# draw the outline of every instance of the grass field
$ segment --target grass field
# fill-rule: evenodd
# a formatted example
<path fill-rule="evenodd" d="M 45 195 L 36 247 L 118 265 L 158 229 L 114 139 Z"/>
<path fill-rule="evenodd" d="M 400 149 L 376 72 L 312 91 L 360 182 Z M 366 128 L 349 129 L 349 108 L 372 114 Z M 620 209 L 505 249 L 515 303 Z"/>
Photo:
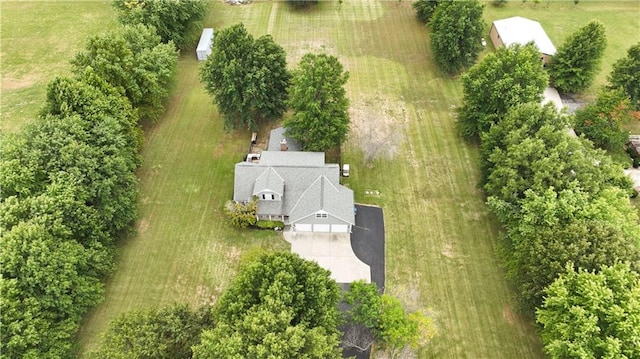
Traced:
<path fill-rule="evenodd" d="M 313 11 L 293 12 L 282 2 L 261 2 L 243 6 L 231 6 L 215 1 L 205 25 L 221 28 L 240 21 L 255 35 L 270 33 L 286 50 L 293 65 L 307 52 L 325 52 L 338 56 L 351 75 L 346 89 L 351 100 L 352 132 L 343 152 L 344 161 L 351 164 L 352 173 L 346 184 L 354 190 L 358 202 L 382 205 L 385 212 L 387 235 L 387 291 L 401 297 L 411 307 L 429 308 L 437 318 L 441 334 L 421 353 L 420 358 L 542 358 L 539 341 L 530 323 L 514 313 L 512 295 L 494 251 L 499 231 L 484 204 L 478 188 L 478 151 L 457 139 L 453 111 L 462 99 L 459 81 L 442 76 L 433 68 L 426 30 L 415 21 L 410 1 L 347 0 L 340 6 L 335 2 L 323 2 Z M 140 179 L 140 219 L 136 234 L 121 246 L 118 271 L 107 282 L 106 300 L 86 317 L 78 337 L 78 350 L 81 356 L 97 344 L 110 319 L 127 310 L 180 302 L 197 304 L 212 303 L 234 275 L 241 255 L 255 249 L 288 249 L 288 245 L 273 232 L 235 231 L 225 223 L 219 210 L 232 193 L 234 163 L 240 160 L 248 145 L 249 132 L 224 133 L 216 110 L 198 80 L 195 56 L 188 51 L 180 60 L 178 80 L 162 120 L 147 129 Z M 68 69 L 68 60 L 82 45 L 87 34 L 115 24 L 108 2 L 56 2 L 2 2 L 2 130 L 15 130 L 39 109 L 48 79 Z M 531 5 L 512 0 L 505 8 L 486 7 L 486 21 L 518 14 L 541 21 L 557 46 L 562 38 L 591 18 L 598 18 L 607 25 L 610 44 L 602 67 L 606 71 L 638 37 L 637 17 L 640 7 L 638 2 L 581 2 L 574 10 L 572 2 Z M 29 18 L 21 9 L 31 6 L 44 20 L 41 31 L 54 37 L 45 40 L 22 28 Z M 70 26 L 78 11 L 96 17 L 78 32 Z M 32 36 L 33 54 L 20 58 L 23 47 L 4 45 Z M 16 89 L 5 89 L 5 79 L 28 84 Z M 58 55 L 45 59 L 51 49 Z M 604 72 L 597 80 L 601 85 L 606 76 Z"/>
<path fill-rule="evenodd" d="M 0 5 L 0 38 L 1 62 L 0 131 L 15 131 L 26 122 L 32 120 L 42 106 L 47 84 L 57 75 L 68 75 L 70 67 L 69 60 L 83 47 L 88 36 L 104 31 L 117 25 L 109 1 L 21 1 L 1 0 Z"/>

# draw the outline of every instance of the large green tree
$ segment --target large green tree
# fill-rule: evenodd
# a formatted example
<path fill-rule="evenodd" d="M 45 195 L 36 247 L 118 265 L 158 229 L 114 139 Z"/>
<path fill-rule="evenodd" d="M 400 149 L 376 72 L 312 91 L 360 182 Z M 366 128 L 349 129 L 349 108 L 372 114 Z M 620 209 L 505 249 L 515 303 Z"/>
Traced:
<path fill-rule="evenodd" d="M 517 45 L 509 47 L 501 47 L 496 52 L 489 55 L 462 76 L 463 94 L 463 104 L 458 110 L 458 123 L 461 133 L 468 138 L 478 138 L 483 132 L 488 131 L 493 124 L 500 122 L 510 108 L 522 103 L 532 102 L 539 103 L 542 98 L 542 94 L 548 82 L 548 77 L 541 65 L 537 48 L 531 44 L 524 46 Z"/>
<path fill-rule="evenodd" d="M 56 115 L 47 115 L 26 126 L 22 134 L 16 139 L 10 138 L 2 148 L 3 159 L 0 163 L 0 182 L 5 196 L 17 196 L 22 198 L 41 193 L 48 184 L 58 182 L 77 186 L 81 189 L 76 193 L 87 205 L 94 207 L 103 222 L 109 224 L 109 233 L 114 236 L 129 228 L 136 218 L 137 182 L 134 171 L 137 166 L 128 148 L 124 131 L 115 118 L 103 114 L 81 117 L 76 114 L 66 116 Z"/>
<path fill-rule="evenodd" d="M 70 236 L 70 229 L 63 222 L 54 197 L 42 198 L 37 204 L 41 213 L 25 218 L 9 228 L 3 226 L 0 238 L 0 249 L 1 273 L 0 290 L 2 297 L 0 304 L 0 318 L 3 324 L 3 331 L 0 349 L 7 358 L 70 358 L 73 347 L 72 341 L 84 312 L 99 302 L 102 297 L 103 288 L 100 277 L 96 275 L 96 264 L 92 261 L 101 259 L 90 254 L 96 248 L 87 248 Z M 1 210 L 6 209 L 6 202 Z"/>
<path fill-rule="evenodd" d="M 284 126 L 288 128 L 287 135 L 299 141 L 303 149 L 309 151 L 324 151 L 339 147 L 346 139 L 349 129 L 350 120 L 348 112 L 349 104 L 344 86 L 349 78 L 349 73 L 344 70 L 342 65 L 336 57 L 324 54 L 313 54 L 309 53 L 304 55 L 298 67 L 294 72 L 290 90 L 289 106 L 293 109 L 293 115 L 285 120 Z"/>
<path fill-rule="evenodd" d="M 613 69 L 608 78 L 609 83 L 613 87 L 621 87 L 630 98 L 632 104 L 636 109 L 640 110 L 640 42 L 627 50 L 627 56 L 618 60 L 613 66 Z"/>
<path fill-rule="evenodd" d="M 208 4 L 207 0 L 138 0 L 134 1 L 128 0 L 113 0 L 113 7 L 115 8 L 118 19 L 123 25 L 134 25 L 141 24 L 146 26 L 155 28 L 162 41 L 166 43 L 172 42 L 181 50 L 193 45 L 197 35 L 197 30 L 200 29 L 202 20 L 206 12 Z"/>
<path fill-rule="evenodd" d="M 260 121 L 281 118 L 286 108 L 287 90 L 290 79 L 290 75 L 286 67 L 286 54 L 282 47 L 273 41 L 271 35 L 264 35 L 256 40 L 248 33 L 243 24 L 241 23 L 220 30 L 217 34 L 212 53 L 200 69 L 200 77 L 210 95 L 214 96 L 214 101 L 223 117 L 225 129 L 231 129 L 242 124 L 255 131 Z"/>
<path fill-rule="evenodd" d="M 595 77 L 600 68 L 601 60 L 607 44 L 605 29 L 604 25 L 598 21 L 592 20 L 586 25 L 570 35 L 558 49 L 557 53 L 552 58 L 548 66 L 551 83 L 560 91 L 572 93 L 579 92 L 587 88 L 592 84 Z"/>
<path fill-rule="evenodd" d="M 349 331 L 356 327 L 360 330 L 369 330 L 372 334 L 372 338 L 388 353 L 391 358 L 399 358 L 406 348 L 418 349 L 426 344 L 436 333 L 435 326 L 430 318 L 419 311 L 408 313 L 397 298 L 387 294 L 380 294 L 375 283 L 366 283 L 362 281 L 352 282 L 349 289 L 345 294 L 344 300 L 349 306 L 347 313 L 348 326 L 344 341 L 350 341 L 346 345 L 354 346 L 351 340 Z"/>
<path fill-rule="evenodd" d="M 456 74 L 475 63 L 479 53 L 482 49 L 481 39 L 484 33 L 483 11 L 484 7 L 478 0 L 470 0 L 468 1 L 445 1 L 438 5 L 429 22 L 429 28 L 431 32 L 431 44 L 436 64 L 444 71 L 449 74 Z"/>
<path fill-rule="evenodd" d="M 427 24 L 438 6 L 441 2 L 446 0 L 416 0 L 412 5 L 416 12 L 416 16 L 419 21 L 425 24 Z"/>
<path fill-rule="evenodd" d="M 141 118 L 156 120 L 164 110 L 163 102 L 167 97 L 176 72 L 178 56 L 178 52 L 172 43 L 162 44 L 154 29 L 139 25 L 131 25 L 99 35 L 90 37 L 83 51 L 79 52 L 72 61 L 75 73 L 79 75 L 85 72 L 87 67 L 92 68 L 96 75 L 100 77 L 127 97 Z"/>
<path fill-rule="evenodd" d="M 214 312 L 217 327 L 203 332 L 200 344 L 194 347 L 195 358 L 319 358 L 341 358 L 337 328 L 339 320 L 338 304 L 339 290 L 335 281 L 330 278 L 328 271 L 320 267 L 316 263 L 305 260 L 295 254 L 283 253 L 263 254 L 243 265 L 237 277 L 215 305 Z"/>
<path fill-rule="evenodd" d="M 94 359 L 163 358 L 169 359 L 192 358 L 192 346 L 199 343 L 200 335 L 203 330 L 211 328 L 214 324 L 210 307 L 202 307 L 195 311 L 190 308 L 185 304 L 176 304 L 158 309 L 144 310 L 136 310 L 122 314 L 112 321 L 99 348 L 88 356 Z"/>
<path fill-rule="evenodd" d="M 509 278 L 514 282 L 522 309 L 531 313 L 542 304 L 545 288 L 551 284 L 555 278 L 564 271 L 566 263 L 571 262 L 576 266 L 588 270 L 596 270 L 603 265 L 612 265 L 620 261 L 630 263 L 634 269 L 640 268 L 640 256 L 638 248 L 640 237 L 637 211 L 630 205 L 627 192 L 611 187 L 593 196 L 578 190 L 567 190 L 557 193 L 551 187 L 542 193 L 527 192 L 519 216 L 519 222 L 508 229 L 507 239 L 508 244 L 504 247 Z"/>
<path fill-rule="evenodd" d="M 620 89 L 605 89 L 600 90 L 597 99 L 576 111 L 573 122 L 573 126 L 577 133 L 583 135 L 594 143 L 595 146 L 605 149 L 618 150 L 622 148 L 628 141 L 629 131 L 624 129 L 624 125 L 628 124 L 632 119 L 630 102 L 627 95 Z"/>
<path fill-rule="evenodd" d="M 640 280 L 637 272 L 630 270 L 628 266 L 619 264 L 609 267 L 602 267 L 597 272 L 587 271 L 580 269 L 576 270 L 569 265 L 566 270 L 547 290 L 544 305 L 537 312 L 537 320 L 542 326 L 541 332 L 545 350 L 552 359 L 571 358 L 640 358 Z"/>
<path fill-rule="evenodd" d="M 487 179 L 484 187 L 495 212 L 504 224 L 519 219 L 518 214 L 521 203 L 528 189 L 540 193 L 551 187 L 558 191 L 577 188 L 589 193 L 595 194 L 610 186 L 615 186 L 630 191 L 630 181 L 603 151 L 594 149 L 588 142 L 567 135 L 564 122 L 550 105 L 541 108 L 539 104 L 530 103 L 521 105 L 512 109 L 502 122 L 494 126 L 483 138 L 484 169 Z"/>
<path fill-rule="evenodd" d="M 551 187 L 560 192 L 566 189 L 578 188 L 585 192 L 595 194 L 610 186 L 619 187 L 630 192 L 630 181 L 623 173 L 619 165 L 615 164 L 602 150 L 595 149 L 586 142 L 568 135 L 561 121 L 549 106 L 544 110 L 537 104 L 526 104 L 515 108 L 502 125 L 515 130 L 522 119 L 531 116 L 537 116 L 545 118 L 539 128 L 532 127 L 530 131 L 499 131 L 507 134 L 502 146 L 493 148 L 486 157 L 488 172 L 487 181 L 484 187 L 496 213 L 503 223 L 509 222 L 511 218 L 516 218 L 523 199 L 529 189 L 539 194 Z"/>

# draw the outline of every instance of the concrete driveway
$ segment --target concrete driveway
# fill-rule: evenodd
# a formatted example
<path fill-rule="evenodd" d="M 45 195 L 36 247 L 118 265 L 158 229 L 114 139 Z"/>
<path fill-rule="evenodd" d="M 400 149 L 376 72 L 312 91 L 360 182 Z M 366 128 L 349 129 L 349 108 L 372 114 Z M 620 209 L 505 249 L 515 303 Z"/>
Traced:
<path fill-rule="evenodd" d="M 371 282 L 371 273 L 369 265 L 362 262 L 354 253 L 352 249 L 350 234 L 346 233 L 321 233 L 301 232 L 283 231 L 284 239 L 291 244 L 291 252 L 296 253 L 303 258 L 317 262 L 322 267 L 331 271 L 331 277 L 339 283 L 349 283 L 356 280 L 363 280 L 368 283 Z"/>

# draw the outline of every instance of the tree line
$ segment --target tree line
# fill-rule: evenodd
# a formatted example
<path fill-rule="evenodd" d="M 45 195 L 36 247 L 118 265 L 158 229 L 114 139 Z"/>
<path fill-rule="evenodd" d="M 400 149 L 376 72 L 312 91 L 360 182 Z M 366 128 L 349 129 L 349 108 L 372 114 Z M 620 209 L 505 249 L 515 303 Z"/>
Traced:
<path fill-rule="evenodd" d="M 629 197 L 636 194 L 619 164 L 585 137 L 576 137 L 569 134 L 573 117 L 558 113 L 554 105 L 541 106 L 542 93 L 548 82 L 548 75 L 540 64 L 538 50 L 530 44 L 498 49 L 462 75 L 463 103 L 458 110 L 459 127 L 466 138 L 480 138 L 482 175 L 482 186 L 487 196 L 487 204 L 505 229 L 500 251 L 508 276 L 514 283 L 520 308 L 524 313 L 536 315 L 546 352 L 553 358 L 604 357 L 631 358 L 639 356 L 640 320 L 640 276 L 640 227 L 637 210 L 630 204 Z M 579 116 L 590 118 L 593 111 L 587 107 Z"/>
<path fill-rule="evenodd" d="M 2 279 L 0 283 L 2 295 L 0 314 L 3 325 L 0 352 L 10 358 L 73 358 L 73 340 L 83 315 L 103 299 L 104 279 L 115 267 L 115 245 L 130 232 L 137 215 L 137 181 L 135 171 L 141 163 L 139 152 L 143 137 L 139 121 L 158 120 L 176 72 L 178 51 L 171 35 L 162 38 L 153 24 L 135 20 L 127 20 L 117 29 L 90 37 L 85 46 L 72 60 L 72 75 L 55 78 L 48 86 L 44 104 L 36 119 L 14 134 L 4 134 L 0 151 L 1 220 L 0 255 Z M 181 1 L 182 13 L 191 13 L 183 21 L 194 22 L 204 17 L 205 1 Z M 154 10 L 151 6 L 140 11 L 155 11 L 154 16 L 176 15 Z M 114 7 L 132 4 L 123 0 L 115 0 Z M 179 4 L 171 1 L 156 1 L 148 4 Z M 140 8 L 146 2 L 138 2 Z"/>
<path fill-rule="evenodd" d="M 393 358 L 400 358 L 402 354 L 425 346 L 438 331 L 432 319 L 421 311 L 407 312 L 398 299 L 392 296 L 379 293 L 375 283 L 353 282 L 350 289 L 342 293 L 329 271 L 315 263 L 288 252 L 251 253 L 243 259 L 236 277 L 213 306 L 204 306 L 194 310 L 179 304 L 157 309 L 127 312 L 112 321 L 99 348 L 90 354 L 91 358 L 101 359 L 149 357 L 158 358 L 306 358 L 311 359 L 342 358 L 342 348 L 356 348 L 367 351 L 375 342 L 379 351 L 384 351 Z M 344 314 L 339 311 L 340 304 L 348 306 Z"/>

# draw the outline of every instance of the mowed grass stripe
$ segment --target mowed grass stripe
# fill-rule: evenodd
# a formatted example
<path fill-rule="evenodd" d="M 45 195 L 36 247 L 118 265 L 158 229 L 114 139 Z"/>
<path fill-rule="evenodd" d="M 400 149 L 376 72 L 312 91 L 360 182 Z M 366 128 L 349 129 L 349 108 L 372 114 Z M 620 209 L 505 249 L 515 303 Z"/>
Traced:
<path fill-rule="evenodd" d="M 509 291 L 494 254 L 493 239 L 498 234 L 490 221 L 480 193 L 476 188 L 478 179 L 477 158 L 469 147 L 459 141 L 456 135 L 451 106 L 460 103 L 460 90 L 458 85 L 442 77 L 432 68 L 409 77 L 409 69 L 421 68 L 411 59 L 428 58 L 427 38 L 412 20 L 413 13 L 398 5 L 388 4 L 386 13 L 379 21 L 360 24 L 359 29 L 369 28 L 368 32 L 357 32 L 360 44 L 354 48 L 365 53 L 378 53 L 382 57 L 393 59 L 404 65 L 372 69 L 373 60 L 367 56 L 364 66 L 380 76 L 372 79 L 358 79 L 360 85 L 349 93 L 360 97 L 380 88 L 390 91 L 399 98 L 413 100 L 405 103 L 412 120 L 410 126 L 404 128 L 407 142 L 402 154 L 393 161 L 378 161 L 373 170 L 386 175 L 382 178 L 376 175 L 370 188 L 381 189 L 387 221 L 388 239 L 388 288 L 401 294 L 413 285 L 418 287 L 422 300 L 420 305 L 433 308 L 438 314 L 443 333 L 423 355 L 430 357 L 508 358 L 515 357 L 538 357 L 537 341 L 530 327 L 513 328 L 504 317 L 503 312 L 509 313 Z M 358 77 L 357 67 L 353 67 L 351 77 Z M 402 40 L 397 39 L 397 34 L 402 34 Z M 390 36 L 389 28 L 395 29 Z"/>
<path fill-rule="evenodd" d="M 87 317 L 79 335 L 79 351 L 84 354 L 96 346 L 109 321 L 119 314 L 133 309 L 154 307 L 176 302 L 184 302 L 197 305 L 214 303 L 235 273 L 241 255 L 255 248 L 274 249 L 288 249 L 287 244 L 273 232 L 237 231 L 228 225 L 221 213 L 224 202 L 231 197 L 233 185 L 233 167 L 245 151 L 250 134 L 245 131 L 225 134 L 220 119 L 208 96 L 198 81 L 198 63 L 189 53 L 180 59 L 178 81 L 164 118 L 148 129 L 143 155 L 145 161 L 140 171 L 140 219 L 137 227 L 138 233 L 121 245 L 118 269 L 107 283 L 106 300 Z"/>
<path fill-rule="evenodd" d="M 512 313 L 511 293 L 494 252 L 498 231 L 483 202 L 482 193 L 476 187 L 479 178 L 477 149 L 460 141 L 455 132 L 454 107 L 461 102 L 460 83 L 438 73 L 432 64 L 427 32 L 415 19 L 410 2 L 361 1 L 345 1 L 340 7 L 334 2 L 321 2 L 314 11 L 293 11 L 282 3 L 274 13 L 271 1 L 235 7 L 214 1 L 204 25 L 218 29 L 242 21 L 254 36 L 265 35 L 273 22 L 272 35 L 286 50 L 291 67 L 307 52 L 325 52 L 338 56 L 352 75 L 346 88 L 353 107 L 363 115 L 360 125 L 397 133 L 395 156 L 364 163 L 362 146 L 356 126 L 343 152 L 345 162 L 352 164 L 352 177 L 345 181 L 355 192 L 357 202 L 383 205 L 387 230 L 387 291 L 400 295 L 409 306 L 432 309 L 438 319 L 441 333 L 419 357 L 426 358 L 542 358 L 538 341 L 531 325 Z M 250 133 L 242 130 L 225 133 L 215 107 L 197 79 L 197 64 L 192 54 L 185 53 L 180 63 L 179 79 L 163 120 L 150 127 L 144 153 L 145 163 L 140 171 L 141 194 L 139 234 L 123 245 L 119 270 L 109 282 L 106 302 L 89 316 L 79 338 L 84 349 L 95 346 L 109 319 L 131 308 L 143 308 L 178 301 L 200 304 L 214 302 L 235 272 L 240 255 L 256 248 L 288 248 L 287 244 L 270 232 L 235 231 L 226 224 L 219 211 L 233 191 L 233 165 L 245 153 Z"/>

